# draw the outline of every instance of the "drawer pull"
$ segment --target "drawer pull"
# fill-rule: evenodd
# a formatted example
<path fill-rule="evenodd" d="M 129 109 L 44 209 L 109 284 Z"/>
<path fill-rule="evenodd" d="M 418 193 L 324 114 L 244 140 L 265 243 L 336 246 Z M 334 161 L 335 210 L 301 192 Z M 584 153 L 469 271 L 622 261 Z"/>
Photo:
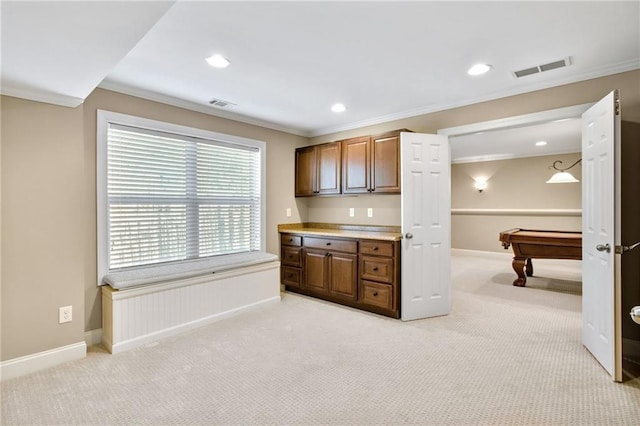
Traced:
<path fill-rule="evenodd" d="M 378 292 L 376 290 L 373 294 L 374 297 L 378 296 Z"/>
<path fill-rule="evenodd" d="M 293 240 L 293 238 L 289 238 L 288 241 L 288 242 L 292 242 Z"/>
<path fill-rule="evenodd" d="M 288 256 L 286 256 L 290 259 L 294 257 L 293 256 L 292 254 L 288 254 Z"/>
<path fill-rule="evenodd" d="M 372 249 L 373 251 L 377 251 L 378 249 L 377 245 L 376 247 L 375 245 Z"/>
<path fill-rule="evenodd" d="M 326 245 L 329 246 L 331 245 L 331 242 L 327 242 Z"/>
<path fill-rule="evenodd" d="M 378 271 L 378 267 L 374 267 L 373 270 L 374 271 Z"/>

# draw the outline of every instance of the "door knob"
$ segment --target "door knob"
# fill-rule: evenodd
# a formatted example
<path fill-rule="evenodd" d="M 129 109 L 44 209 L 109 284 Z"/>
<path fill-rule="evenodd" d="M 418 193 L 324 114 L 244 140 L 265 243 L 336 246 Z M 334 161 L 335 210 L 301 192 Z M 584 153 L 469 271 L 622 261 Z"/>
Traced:
<path fill-rule="evenodd" d="M 635 323 L 640 324 L 640 306 L 637 306 L 633 307 L 630 313 L 630 315 L 632 319 Z"/>
<path fill-rule="evenodd" d="M 596 250 L 601 252 L 605 251 L 610 254 L 611 248 L 609 244 L 605 244 L 605 245 L 600 244 L 596 246 Z"/>
<path fill-rule="evenodd" d="M 409 233 L 406 233 L 405 236 L 406 239 L 411 239 L 413 238 L 413 234 Z"/>

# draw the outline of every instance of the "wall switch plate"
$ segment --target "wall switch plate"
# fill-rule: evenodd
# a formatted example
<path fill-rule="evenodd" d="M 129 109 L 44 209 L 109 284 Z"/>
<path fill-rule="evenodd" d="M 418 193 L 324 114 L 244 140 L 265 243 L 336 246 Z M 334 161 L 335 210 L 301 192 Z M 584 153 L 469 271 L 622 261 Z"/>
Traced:
<path fill-rule="evenodd" d="M 373 217 L 373 208 L 368 208 L 367 211 L 367 215 L 369 218 Z"/>
<path fill-rule="evenodd" d="M 291 217 L 292 215 L 292 213 L 291 208 L 287 208 L 286 211 L 286 217 Z"/>
<path fill-rule="evenodd" d="M 73 321 L 72 320 L 72 306 L 68 306 L 64 307 L 60 307 L 59 310 L 59 322 L 60 324 Z"/>
<path fill-rule="evenodd" d="M 355 215 L 355 208 L 349 208 L 349 215 L 350 217 L 354 217 Z"/>

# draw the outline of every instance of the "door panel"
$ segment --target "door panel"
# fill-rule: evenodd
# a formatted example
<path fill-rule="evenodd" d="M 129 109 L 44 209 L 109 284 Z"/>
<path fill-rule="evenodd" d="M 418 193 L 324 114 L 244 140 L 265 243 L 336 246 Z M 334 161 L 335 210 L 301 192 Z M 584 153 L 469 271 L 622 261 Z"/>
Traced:
<path fill-rule="evenodd" d="M 616 233 L 617 212 L 615 207 L 616 199 L 616 175 L 619 171 L 616 166 L 616 152 L 619 148 L 619 135 L 616 131 L 620 119 L 615 114 L 616 93 L 612 92 L 584 113 L 582 117 L 582 143 L 583 179 L 582 194 L 583 210 L 583 245 L 582 249 L 583 265 L 583 318 L 582 339 L 585 346 L 615 380 L 620 380 L 621 354 L 619 348 L 620 340 L 615 324 L 615 309 L 619 304 L 619 283 L 615 276 L 616 257 L 614 249 L 617 242 Z"/>
<path fill-rule="evenodd" d="M 317 190 L 319 194 L 339 194 L 341 191 L 341 144 L 337 142 L 335 143 L 325 144 L 317 146 L 318 166 L 318 183 Z"/>
<path fill-rule="evenodd" d="M 348 140 L 342 142 L 343 167 L 342 188 L 342 193 L 367 193 L 370 187 L 369 174 L 371 153 L 370 152 L 370 137 L 361 137 Z"/>
<path fill-rule="evenodd" d="M 450 154 L 448 138 L 444 136 L 410 133 L 401 133 L 402 193 L 401 197 L 402 211 L 402 230 L 403 234 L 401 264 L 402 277 L 401 300 L 401 320 L 409 320 L 449 314 L 451 305 L 450 260 Z"/>
<path fill-rule="evenodd" d="M 344 254 L 333 252 L 329 254 L 329 291 L 331 295 L 343 299 L 353 301 L 357 301 L 357 255 Z"/>
<path fill-rule="evenodd" d="M 379 137 L 372 139 L 373 152 L 372 153 L 372 166 L 371 170 L 372 176 L 372 183 L 371 188 L 374 193 L 399 193 L 400 189 L 399 156 L 400 156 L 399 147 L 399 135 L 384 137 Z"/>
<path fill-rule="evenodd" d="M 316 162 L 316 151 L 315 147 L 308 147 L 308 148 L 296 150 L 295 171 L 295 196 L 305 196 L 314 195 L 316 188 L 317 165 Z"/>
<path fill-rule="evenodd" d="M 304 249 L 304 287 L 305 289 L 319 293 L 327 293 L 328 289 L 326 276 L 327 272 L 327 259 L 326 252 L 317 250 Z"/>

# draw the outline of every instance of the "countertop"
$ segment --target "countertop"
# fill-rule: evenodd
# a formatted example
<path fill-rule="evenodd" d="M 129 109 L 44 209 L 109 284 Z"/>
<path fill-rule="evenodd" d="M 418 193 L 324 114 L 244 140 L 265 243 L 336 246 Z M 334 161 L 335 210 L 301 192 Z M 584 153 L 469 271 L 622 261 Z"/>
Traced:
<path fill-rule="evenodd" d="M 367 239 L 389 241 L 398 241 L 402 239 L 402 235 L 399 227 L 388 226 L 351 225 L 316 223 L 299 223 L 295 224 L 282 224 L 277 226 L 280 233 L 293 233 L 302 235 L 317 236 L 339 237 L 359 239 Z"/>

